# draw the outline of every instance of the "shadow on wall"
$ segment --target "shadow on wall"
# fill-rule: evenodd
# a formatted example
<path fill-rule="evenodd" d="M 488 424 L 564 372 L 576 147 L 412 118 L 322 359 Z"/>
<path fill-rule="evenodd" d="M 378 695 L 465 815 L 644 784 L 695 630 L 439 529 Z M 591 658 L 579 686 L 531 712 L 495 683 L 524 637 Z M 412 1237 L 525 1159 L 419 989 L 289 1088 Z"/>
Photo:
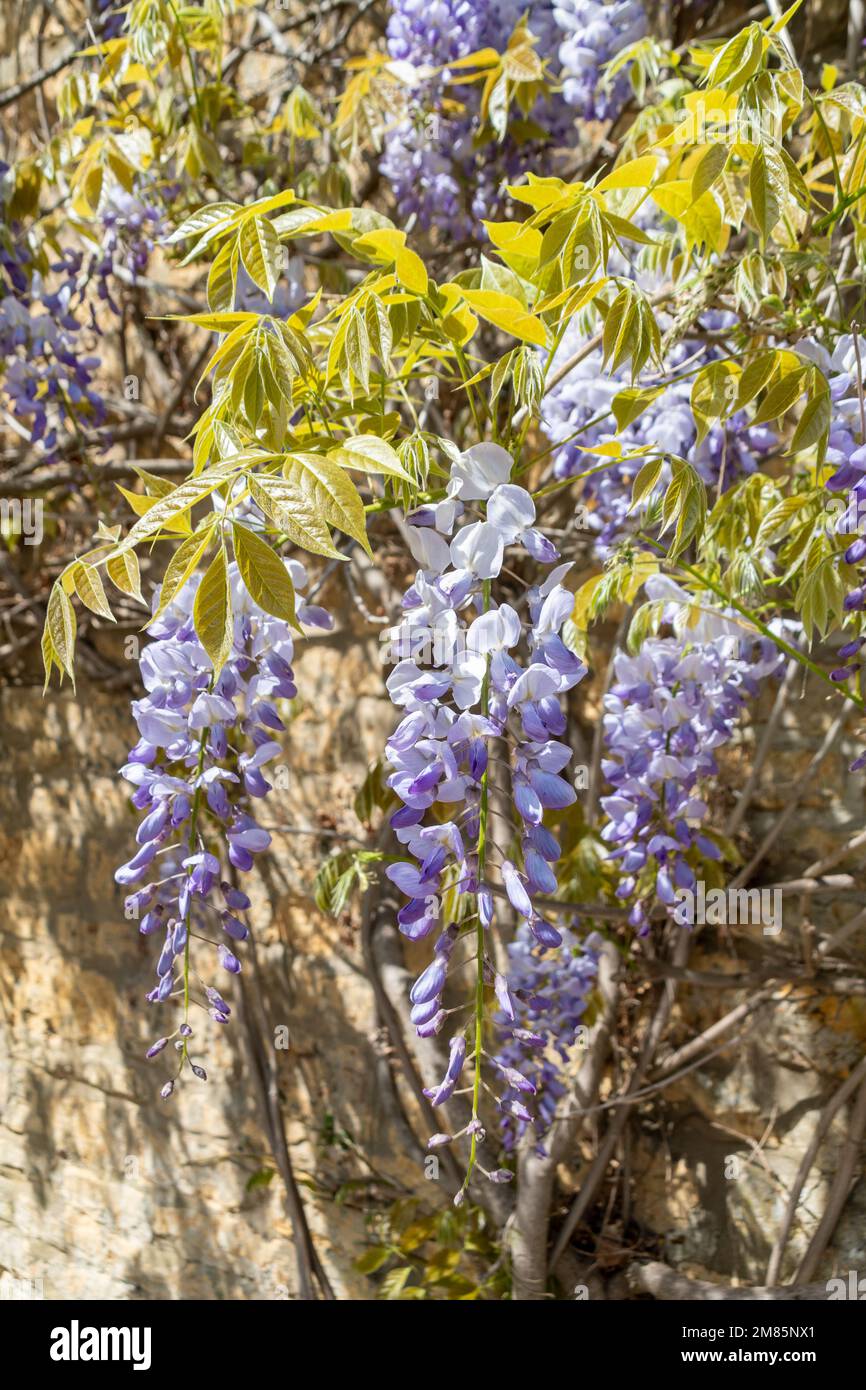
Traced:
<path fill-rule="evenodd" d="M 241 1023 L 221 1030 L 202 1012 L 200 1060 L 211 1076 L 206 1085 L 190 1078 L 164 1103 L 157 1092 L 171 1065 L 168 1050 L 149 1064 L 142 1055 L 166 1023 L 143 1001 L 154 974 L 154 945 L 126 921 L 112 872 L 128 855 L 137 821 L 115 772 L 126 757 L 130 728 L 125 699 L 80 687 L 79 694 L 0 691 L 0 714 L 7 765 L 0 791 L 0 861 L 3 883 L 2 1024 L 9 1056 L 0 1135 L 0 1268 L 20 1278 L 43 1278 L 47 1298 L 291 1298 L 296 1269 L 280 1180 L 262 1181 L 273 1165 L 262 1134 Z M 309 894 L 318 856 L 330 846 L 315 836 L 276 836 L 270 864 L 270 901 L 260 880 L 254 890 L 262 1000 L 271 1027 L 288 1026 L 290 1049 L 275 1051 L 290 1150 L 321 1256 L 341 1297 L 369 1297 L 369 1285 L 350 1268 L 366 1234 L 361 1210 L 330 1199 L 342 1181 L 372 1177 L 339 1136 L 347 1135 L 395 1176 L 401 1167 L 400 1137 L 387 1134 L 375 1095 L 377 1064 L 373 1002 L 354 936 L 320 915 Z M 320 775 L 293 777 L 289 810 L 268 803 L 268 815 L 314 826 L 323 805 L 338 819 L 350 798 L 328 768 L 327 731 L 319 728 L 317 749 L 310 730 L 299 747 Z M 358 784 L 367 765 L 355 718 L 355 762 L 343 774 L 347 786 Z M 334 713 L 344 769 L 354 723 L 340 709 Z M 402 1182 L 417 1181 L 419 1167 L 402 1162 Z"/>

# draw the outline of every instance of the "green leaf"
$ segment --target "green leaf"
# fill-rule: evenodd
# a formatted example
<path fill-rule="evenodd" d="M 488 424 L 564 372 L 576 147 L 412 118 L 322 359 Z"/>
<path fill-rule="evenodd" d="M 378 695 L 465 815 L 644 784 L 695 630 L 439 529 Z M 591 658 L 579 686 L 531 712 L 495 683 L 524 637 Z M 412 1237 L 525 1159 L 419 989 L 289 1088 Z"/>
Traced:
<path fill-rule="evenodd" d="M 109 558 L 106 564 L 106 571 L 113 584 L 122 592 L 135 598 L 140 602 L 144 602 L 140 580 L 140 569 L 137 554 L 133 551 L 125 551 L 120 555 L 116 555 Z"/>
<path fill-rule="evenodd" d="M 632 487 L 632 500 L 630 510 L 634 509 L 644 496 L 652 492 L 659 480 L 665 461 L 663 456 L 649 460 L 643 464 L 635 477 Z"/>
<path fill-rule="evenodd" d="M 349 367 L 365 393 L 369 393 L 371 356 L 370 340 L 364 315 L 354 308 L 350 311 L 345 340 L 345 353 Z"/>
<path fill-rule="evenodd" d="M 605 317 L 603 335 L 603 359 L 610 372 L 614 372 L 621 363 L 634 355 L 640 343 L 640 322 L 637 299 L 630 288 L 626 287 L 619 292 Z"/>
<path fill-rule="evenodd" d="M 627 640 L 627 650 L 632 655 L 637 654 L 648 637 L 655 636 L 658 632 L 666 605 L 664 601 L 649 601 L 637 606 L 630 624 Z"/>
<path fill-rule="evenodd" d="M 518 301 L 524 309 L 528 309 L 526 285 L 514 271 L 508 267 L 491 262 L 486 256 L 482 255 L 481 260 L 482 271 L 480 288 L 485 291 L 491 291 L 509 295 Z"/>
<path fill-rule="evenodd" d="M 691 540 L 699 538 L 704 526 L 707 510 L 707 497 L 705 485 L 695 469 L 683 460 L 676 458 L 673 462 L 673 478 L 666 491 L 662 511 L 663 523 L 661 535 L 674 524 L 674 539 L 669 551 L 669 558 L 674 559 L 687 547 Z"/>
<path fill-rule="evenodd" d="M 252 460 L 268 460 L 275 455 L 257 451 L 248 451 L 231 457 L 184 481 L 168 495 L 157 500 L 133 526 L 118 547 L 116 554 L 121 554 L 160 531 L 165 525 L 211 494 Z"/>
<path fill-rule="evenodd" d="M 375 294 L 371 294 L 366 304 L 365 318 L 369 341 L 384 371 L 388 369 L 393 345 L 393 336 L 390 319 L 386 305 Z"/>
<path fill-rule="evenodd" d="M 56 657 L 51 636 L 46 623 L 43 629 L 41 641 L 41 651 L 45 678 L 43 688 L 43 696 L 47 691 L 50 685 L 51 677 L 55 664 L 61 672 L 62 681 L 62 668 Z"/>
<path fill-rule="evenodd" d="M 113 622 L 116 620 L 108 602 L 100 574 L 96 568 L 80 561 L 73 564 L 71 573 L 75 591 L 84 605 L 93 612 Z"/>
<path fill-rule="evenodd" d="M 818 393 L 807 402 L 799 421 L 790 446 L 790 453 L 795 453 L 818 444 L 818 463 L 822 463 L 829 436 L 832 416 L 830 395 L 826 382 L 822 376 L 823 387 L 818 389 Z"/>
<path fill-rule="evenodd" d="M 196 569 L 212 538 L 214 525 L 214 521 L 210 520 L 203 533 L 198 532 L 184 540 L 174 553 L 166 569 L 160 591 L 159 605 L 153 618 L 159 617 L 182 590 Z M 134 553 L 130 552 L 130 557 L 135 559 Z"/>
<path fill-rule="evenodd" d="M 390 1257 L 391 1253 L 387 1247 L 372 1247 L 354 1262 L 354 1268 L 359 1273 L 368 1275 L 374 1273 L 385 1264 Z"/>
<path fill-rule="evenodd" d="M 792 407 L 802 394 L 804 381 L 808 369 L 802 367 L 788 372 L 770 388 L 755 415 L 752 423 L 756 425 L 778 419 Z"/>
<path fill-rule="evenodd" d="M 46 618 L 46 630 L 50 637 L 53 654 L 61 668 L 67 673 L 74 682 L 74 651 L 77 626 L 74 607 L 59 581 L 53 585 L 48 603 Z"/>
<path fill-rule="evenodd" d="M 254 216 L 245 221 L 240 231 L 239 246 L 241 259 L 251 279 L 265 294 L 268 300 L 272 300 L 278 282 L 282 252 L 279 239 L 270 221 L 260 216 Z"/>
<path fill-rule="evenodd" d="M 721 87 L 733 92 L 743 86 L 759 67 L 763 53 L 763 36 L 758 25 L 751 24 L 718 49 L 704 79 L 705 85 L 710 89 Z"/>
<path fill-rule="evenodd" d="M 777 362 L 775 350 L 768 350 L 755 358 L 744 368 L 739 384 L 736 409 L 740 409 L 754 399 L 764 387 L 772 374 Z"/>
<path fill-rule="evenodd" d="M 481 317 L 515 338 L 544 347 L 547 341 L 546 331 L 541 321 L 526 310 L 519 300 L 512 295 L 488 290 L 471 290 L 461 286 L 461 293 L 472 310 Z"/>
<path fill-rule="evenodd" d="M 789 196 L 789 184 L 786 166 L 778 151 L 766 142 L 758 147 L 751 164 L 749 182 L 751 205 L 762 239 L 766 242 L 779 219 L 781 211 Z"/>
<path fill-rule="evenodd" d="M 741 371 L 738 364 L 729 360 L 711 362 L 697 374 L 691 390 L 691 405 L 697 426 L 696 446 L 702 443 L 714 421 L 721 420 L 731 414 L 737 401 Z"/>
<path fill-rule="evenodd" d="M 355 797 L 353 805 L 356 816 L 366 826 L 372 825 L 374 810 L 385 811 L 395 802 L 395 794 L 384 782 L 384 763 L 380 758 L 369 770 Z"/>
<path fill-rule="evenodd" d="M 169 479 L 152 473 L 138 465 L 133 465 L 135 473 L 144 484 L 148 495 L 159 498 L 169 495 L 174 490 L 176 485 Z"/>
<path fill-rule="evenodd" d="M 314 891 L 314 898 L 320 910 L 334 917 L 339 917 L 346 907 L 359 874 L 358 858 L 350 851 L 341 851 L 325 859 L 316 876 Z"/>
<path fill-rule="evenodd" d="M 308 552 L 338 559 L 346 559 L 334 546 L 329 528 L 296 479 L 272 474 L 261 474 L 248 479 L 252 496 L 261 509 L 292 542 Z"/>
<path fill-rule="evenodd" d="M 662 386 L 647 388 L 632 387 L 623 389 L 615 396 L 612 402 L 612 410 L 618 426 L 618 430 L 622 430 L 635 420 L 666 388 Z"/>
<path fill-rule="evenodd" d="M 797 493 L 782 498 L 776 502 L 761 520 L 754 544 L 755 550 L 761 550 L 789 532 L 791 528 L 791 523 L 795 522 L 805 507 L 811 504 L 813 498 L 807 493 Z"/>
<path fill-rule="evenodd" d="M 283 471 L 286 480 L 297 484 L 313 512 L 322 516 L 329 525 L 335 526 L 360 543 L 368 554 L 372 555 L 366 533 L 366 517 L 363 503 L 354 485 L 343 470 L 329 458 L 314 454 L 305 453 L 288 456 Z"/>
<path fill-rule="evenodd" d="M 224 312 L 233 310 L 237 275 L 238 255 L 236 242 L 228 241 L 220 250 L 212 264 L 208 275 L 207 288 L 207 300 L 209 308 L 214 312 Z"/>
<path fill-rule="evenodd" d="M 268 613 L 300 629 L 296 616 L 294 588 L 286 567 L 271 547 L 254 532 L 234 521 L 232 525 L 235 555 L 244 585 L 255 602 Z"/>
<path fill-rule="evenodd" d="M 650 154 L 629 161 L 620 165 L 602 179 L 596 187 L 595 192 L 633 188 L 649 188 L 655 175 L 659 162 L 657 156 Z"/>
<path fill-rule="evenodd" d="M 800 615 L 807 638 L 811 638 L 815 629 L 822 637 L 826 635 L 831 622 L 840 623 L 842 619 L 845 588 L 833 556 L 823 558 L 816 568 L 810 570 L 809 561 L 795 597 L 795 606 Z"/>
<path fill-rule="evenodd" d="M 413 1268 L 409 1266 L 403 1266 L 390 1271 L 385 1277 L 382 1283 L 382 1295 L 387 1300 L 401 1299 L 406 1291 L 406 1285 L 413 1272 Z"/>
<path fill-rule="evenodd" d="M 697 201 L 703 193 L 710 189 L 723 171 L 727 163 L 729 152 L 724 143 L 710 144 L 699 162 L 692 177 L 692 201 Z"/>
<path fill-rule="evenodd" d="M 413 484 L 414 479 L 408 474 L 391 444 L 377 435 L 360 435 L 349 439 L 340 447 L 329 452 L 327 456 L 328 460 L 341 467 L 377 474 L 396 477 Z"/>
<path fill-rule="evenodd" d="M 213 665 L 215 676 L 219 675 L 232 649 L 233 641 L 233 621 L 225 549 L 220 547 L 203 577 L 196 593 L 193 609 L 193 619 L 196 632 Z"/>
<path fill-rule="evenodd" d="M 239 204 L 226 201 L 205 205 L 187 219 L 166 238 L 166 244 L 172 244 L 199 233 L 222 226 L 228 227 L 234 214 L 239 210 Z"/>

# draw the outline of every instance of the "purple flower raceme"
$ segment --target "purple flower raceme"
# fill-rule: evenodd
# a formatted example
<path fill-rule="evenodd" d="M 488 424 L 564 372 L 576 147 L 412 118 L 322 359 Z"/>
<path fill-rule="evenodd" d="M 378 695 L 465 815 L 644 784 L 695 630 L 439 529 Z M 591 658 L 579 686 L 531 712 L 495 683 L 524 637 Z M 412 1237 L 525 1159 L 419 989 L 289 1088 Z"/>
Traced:
<path fill-rule="evenodd" d="M 536 911 L 534 897 L 557 891 L 553 866 L 561 855 L 558 842 L 543 822 L 546 810 L 560 810 L 575 801 L 575 789 L 562 775 L 572 755 L 569 746 L 559 740 L 566 727 L 560 698 L 582 678 L 586 669 L 562 640 L 561 630 L 573 607 L 573 595 L 561 584 L 568 566 L 554 568 L 540 585 L 527 591 L 525 618 L 510 603 L 498 603 L 492 590 L 508 551 L 519 546 L 542 564 L 552 565 L 558 553 L 536 526 L 535 507 L 529 492 L 509 482 L 513 459 L 501 446 L 483 442 L 453 459 L 446 499 L 410 515 L 409 545 L 420 568 L 403 601 L 404 619 L 390 634 L 391 650 L 398 659 L 387 680 L 388 694 L 404 715 L 387 744 L 389 784 L 403 803 L 390 822 L 411 858 L 391 864 L 385 873 L 409 901 L 398 911 L 398 928 L 412 940 L 436 936 L 433 959 L 413 986 L 411 1020 L 423 1037 L 442 1031 L 452 1013 L 442 1003 L 449 970 L 468 964 L 454 959 L 457 946 L 468 940 L 457 923 L 444 921 L 444 894 L 473 897 L 476 948 L 494 917 L 494 869 L 498 870 L 501 889 L 535 941 L 547 947 L 558 945 L 561 935 Z M 487 835 L 487 769 L 494 752 L 509 762 L 520 853 L 507 856 Z M 448 1071 L 441 1085 L 427 1093 L 436 1105 L 451 1095 L 468 1054 L 453 1041 Z M 492 984 L 495 974 L 483 958 L 479 966 Z"/>
<path fill-rule="evenodd" d="M 74 431 L 102 424 L 106 417 L 106 405 L 93 383 L 101 361 L 81 346 L 85 328 L 98 333 L 91 309 L 85 322 L 87 276 L 83 253 L 67 250 L 49 264 L 47 275 L 38 270 L 25 230 L 19 223 L 7 221 L 6 206 L 12 183 L 10 168 L 0 161 L 0 257 L 0 354 L 5 362 L 0 394 L 10 413 L 26 431 L 26 438 L 50 460 L 54 460 L 66 429 Z"/>
<path fill-rule="evenodd" d="M 815 342 L 802 339 L 797 345 L 798 352 L 814 360 L 828 379 L 833 410 L 826 460 L 829 470 L 825 485 L 832 497 L 833 531 L 847 541 L 843 556 L 845 563 L 858 571 L 855 583 L 849 587 L 842 605 L 854 629 L 837 653 L 840 665 L 831 672 L 831 679 L 839 683 L 847 682 L 859 674 L 861 667 L 857 658 L 864 641 L 861 615 L 866 609 L 866 452 L 858 377 L 866 365 L 862 360 L 866 348 L 851 335 L 841 335 L 832 354 Z"/>
<path fill-rule="evenodd" d="M 605 445 L 616 437 L 626 455 L 644 447 L 687 459 L 709 487 L 728 486 L 757 468 L 759 458 L 775 443 L 775 435 L 765 427 L 750 427 L 740 411 L 722 425 L 714 423 L 700 445 L 690 401 L 693 374 L 698 368 L 724 355 L 719 350 L 694 341 L 679 344 L 667 358 L 666 371 L 673 375 L 688 362 L 687 378 L 667 386 L 637 419 L 618 433 L 612 411 L 613 398 L 630 383 L 626 369 L 607 374 L 600 349 L 589 354 L 545 396 L 543 425 L 551 442 L 559 446 L 553 456 L 552 472 L 555 478 L 566 478 L 602 464 L 605 460 L 592 452 L 593 445 Z M 596 533 L 596 551 L 604 559 L 613 545 L 634 529 L 640 513 L 631 513 L 632 484 L 644 460 L 639 456 L 622 463 L 614 463 L 584 481 L 584 495 L 587 501 L 586 524 Z M 586 336 L 576 319 L 567 330 L 552 362 L 552 371 L 576 354 Z M 643 506 L 670 482 L 669 465 L 665 465 L 654 489 L 643 500 Z M 649 377 L 641 379 L 641 386 L 653 385 Z"/>
<path fill-rule="evenodd" d="M 595 932 L 583 940 L 566 927 L 562 932 L 562 944 L 556 950 L 540 946 L 524 923 L 508 947 L 509 965 L 506 977 L 497 977 L 496 992 L 501 1007 L 495 1021 L 504 1035 L 503 1045 L 493 1058 L 494 1066 L 507 1085 L 501 1101 L 501 1127 L 505 1148 L 511 1150 L 533 1121 L 540 1154 L 544 1152 L 544 1137 L 553 1122 L 558 1104 L 566 1090 L 566 1076 L 579 1054 L 581 1021 L 596 978 L 601 937 Z M 531 1085 L 534 1098 L 527 1094 L 527 1082 Z"/>
<path fill-rule="evenodd" d="M 441 107 L 449 64 L 482 47 L 488 5 L 467 0 L 436 0 L 432 6 L 420 0 L 403 0 L 392 5 L 387 31 L 388 51 L 412 91 L 405 117 L 387 134 L 380 168 L 392 184 L 400 216 L 406 222 L 417 221 L 424 229 L 436 225 L 461 238 L 472 227 L 465 210 L 465 197 L 460 176 L 461 165 L 472 159 L 470 118 L 444 117 Z"/>
<path fill-rule="evenodd" d="M 113 297 L 112 280 L 119 265 L 134 277 L 141 276 L 146 269 L 154 247 L 167 230 L 160 198 L 155 189 L 143 185 L 137 192 L 128 192 L 119 186 L 112 189 L 101 212 L 102 236 L 100 253 L 94 257 L 93 272 L 98 278 L 98 296 L 110 306 L 116 314 L 121 312 Z"/>
<path fill-rule="evenodd" d="M 828 379 L 832 406 L 831 424 L 825 462 L 830 470 L 825 482 L 831 514 L 835 513 L 831 530 L 846 541 L 843 558 L 846 565 L 854 567 L 857 573 L 853 586 L 848 578 L 843 607 L 846 616 L 846 640 L 837 651 L 838 665 L 830 673 L 831 680 L 839 684 L 858 681 L 862 692 L 862 667 L 860 656 L 866 637 L 862 615 L 866 610 L 866 433 L 864 429 L 862 399 L 866 366 L 863 341 L 847 334 L 839 336 L 832 354 L 814 340 L 800 340 L 797 345 L 798 352 L 814 361 Z M 852 761 L 850 771 L 858 771 L 866 767 L 865 750 Z"/>
<path fill-rule="evenodd" d="M 770 639 L 748 635 L 735 614 L 703 612 L 696 625 L 672 636 L 647 639 L 634 657 L 619 651 L 614 659 L 614 681 L 605 698 L 603 724 L 606 754 L 601 767 L 612 791 L 600 802 L 607 820 L 601 833 L 622 873 L 617 896 L 633 904 L 629 922 L 643 935 L 649 930 L 649 913 L 655 901 L 680 913 L 676 920 L 686 920 L 677 891 L 693 889 L 701 859 L 721 859 L 721 849 L 708 831 L 709 807 L 702 790 L 706 779 L 717 775 L 716 749 L 729 741 L 747 701 L 758 693 L 761 680 L 778 672 L 782 656 Z M 669 579 L 658 577 L 647 582 L 648 597 L 668 601 L 664 616 L 675 623 L 689 612 L 691 598 Z"/>
<path fill-rule="evenodd" d="M 525 17 L 537 42 L 536 49 L 555 79 L 559 65 L 557 50 L 563 31 L 552 0 L 434 0 L 432 5 L 420 0 L 393 0 L 386 41 L 396 71 L 406 82 L 410 92 L 405 117 L 387 133 L 381 167 L 393 187 L 401 218 L 460 240 L 474 234 L 481 219 L 499 213 L 503 204 L 502 184 L 515 180 L 545 147 L 570 143 L 574 101 L 565 98 L 558 88 L 539 98 L 518 139 L 509 132 L 503 141 L 480 144 L 480 84 L 448 89 L 454 62 L 488 46 L 504 52 L 515 28 Z M 454 114 L 455 94 L 464 108 Z"/>
<path fill-rule="evenodd" d="M 611 4 L 597 0 L 555 0 L 551 10 L 556 23 L 564 37 L 559 45 L 558 52 L 563 98 L 586 120 L 613 120 L 620 114 L 630 95 L 628 68 L 623 68 L 609 81 L 605 80 L 604 69 L 619 53 L 645 36 L 648 31 L 647 15 L 640 0 L 614 0 Z"/>
<path fill-rule="evenodd" d="M 158 937 L 157 985 L 146 995 L 151 1004 L 171 1001 L 182 1006 L 183 1017 L 177 1031 L 155 1043 L 146 1055 L 155 1056 L 172 1039 L 179 1055 L 176 1081 L 187 1062 L 196 1076 L 205 1077 L 189 1058 L 190 1003 L 200 1005 L 216 1024 L 227 1024 L 232 1010 L 217 987 L 199 973 L 200 947 L 210 945 L 213 962 L 231 977 L 243 969 L 237 948 L 248 936 L 249 896 L 230 881 L 232 869 L 242 874 L 251 870 L 256 856 L 268 848 L 270 835 L 253 816 L 251 807 L 271 790 L 266 767 L 283 752 L 274 735 L 284 728 L 276 703 L 297 696 L 292 664 L 294 643 L 289 625 L 258 608 L 243 586 L 235 564 L 228 567 L 235 630 L 231 655 L 215 680 L 212 661 L 197 637 L 192 617 L 198 574 L 161 614 L 157 608 L 140 664 L 146 694 L 132 706 L 140 737 L 120 772 L 133 787 L 132 803 L 143 815 L 137 831 L 137 851 L 114 875 L 127 890 L 126 913 L 138 920 L 141 934 Z M 299 622 L 324 628 L 333 625 L 325 610 L 300 601 L 296 609 Z M 297 592 L 306 586 L 304 566 L 290 559 L 285 563 Z M 171 1095 L 175 1080 L 167 1082 L 160 1094 Z"/>

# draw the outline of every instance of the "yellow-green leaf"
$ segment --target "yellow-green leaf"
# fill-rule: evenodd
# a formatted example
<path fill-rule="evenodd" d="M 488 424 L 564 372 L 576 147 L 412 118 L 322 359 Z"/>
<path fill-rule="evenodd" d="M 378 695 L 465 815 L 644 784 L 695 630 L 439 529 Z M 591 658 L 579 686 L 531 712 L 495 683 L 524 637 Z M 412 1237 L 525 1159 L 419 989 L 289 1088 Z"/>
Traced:
<path fill-rule="evenodd" d="M 216 676 L 221 671 L 232 649 L 233 641 L 233 621 L 225 551 L 221 546 L 204 575 L 196 593 L 193 609 L 193 619 L 196 632 L 212 663 Z"/>
<path fill-rule="evenodd" d="M 366 533 L 366 518 L 363 503 L 354 485 L 343 470 L 330 459 L 320 455 L 304 453 L 289 456 L 283 470 L 286 481 L 296 481 L 314 509 L 331 525 L 336 526 L 361 544 L 367 553 L 371 553 Z"/>
<path fill-rule="evenodd" d="M 133 526 L 118 548 L 118 553 L 129 550 L 141 541 L 154 535 L 198 502 L 210 495 L 216 488 L 225 483 L 245 465 L 254 455 L 239 454 L 221 462 L 193 477 L 187 479 L 165 497 L 157 500 Z M 262 454 L 262 458 L 267 459 L 273 455 Z"/>
<path fill-rule="evenodd" d="M 85 606 L 93 612 L 112 621 L 116 621 L 108 602 L 100 574 L 96 568 L 79 561 L 72 566 L 72 575 L 75 592 Z"/>
<path fill-rule="evenodd" d="M 46 628 L 51 640 L 53 652 L 60 666 L 72 679 L 74 685 L 74 653 L 77 624 L 73 604 L 58 581 L 53 587 L 48 602 L 46 618 Z"/>
<path fill-rule="evenodd" d="M 329 528 L 322 515 L 304 492 L 296 479 L 272 474 L 263 474 L 249 479 L 250 490 L 253 498 L 278 529 L 303 550 L 330 558 L 345 559 L 334 546 Z"/>
<path fill-rule="evenodd" d="M 241 259 L 251 279 L 265 294 L 268 300 L 272 300 L 278 279 L 281 254 L 279 238 L 267 218 L 255 216 L 244 222 L 240 232 L 239 245 Z"/>
<path fill-rule="evenodd" d="M 197 532 L 183 542 L 174 553 L 167 567 L 160 590 L 159 604 L 154 617 L 158 617 L 180 593 L 197 567 L 212 538 L 214 522 L 210 521 L 203 532 Z M 122 559 L 130 558 L 136 559 L 134 552 L 128 552 Z"/>
<path fill-rule="evenodd" d="M 655 174 L 658 163 L 657 157 L 653 155 L 645 155 L 622 164 L 606 175 L 596 187 L 595 192 L 636 188 L 648 188 Z"/>
<path fill-rule="evenodd" d="M 514 296 L 492 291 L 473 290 L 461 287 L 462 295 L 472 310 L 489 322 L 514 337 L 538 346 L 546 346 L 547 338 L 544 326 L 540 320 L 526 310 Z"/>
<path fill-rule="evenodd" d="M 268 613 L 298 627 L 295 610 L 295 598 L 293 585 L 287 569 L 270 545 L 259 537 L 256 533 L 237 523 L 233 523 L 232 529 L 235 555 L 244 585 L 255 602 Z"/>
<path fill-rule="evenodd" d="M 370 473 L 397 477 L 411 483 L 412 479 L 405 469 L 393 447 L 385 440 L 376 435 L 360 435 L 346 441 L 344 445 L 330 452 L 327 456 L 330 461 L 341 467 L 364 471 Z"/>
<path fill-rule="evenodd" d="M 126 551 L 119 555 L 113 556 L 107 560 L 106 569 L 108 575 L 112 582 L 120 591 L 133 597 L 139 601 L 144 602 L 140 580 L 140 569 L 137 554 L 133 551 Z"/>

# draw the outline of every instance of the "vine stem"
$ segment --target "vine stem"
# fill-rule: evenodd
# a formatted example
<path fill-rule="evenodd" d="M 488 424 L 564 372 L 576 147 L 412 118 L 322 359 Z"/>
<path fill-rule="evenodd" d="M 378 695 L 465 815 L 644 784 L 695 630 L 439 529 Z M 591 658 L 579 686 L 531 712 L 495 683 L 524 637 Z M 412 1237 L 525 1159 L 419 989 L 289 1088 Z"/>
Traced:
<path fill-rule="evenodd" d="M 202 788 L 201 783 L 209 728 L 204 727 L 201 734 L 197 764 L 197 783 L 193 798 L 188 846 L 190 856 L 195 853 L 199 811 L 200 813 Z M 189 895 L 184 916 L 187 932 L 184 948 L 184 973 L 183 986 L 184 1022 L 189 1023 L 190 989 L 191 918 L 191 895 Z M 188 1060 L 188 1039 L 184 1036 L 181 1065 Z"/>
<path fill-rule="evenodd" d="M 840 684 L 831 680 L 829 675 L 821 667 L 776 633 L 758 617 L 725 592 L 723 588 L 703 572 L 681 561 L 676 561 L 677 568 L 705 585 L 727 604 L 732 607 L 777 647 L 827 684 L 837 694 L 853 703 L 862 713 L 866 711 L 866 703 L 863 698 L 846 689 Z M 665 547 L 644 532 L 638 532 L 638 538 L 648 544 L 663 555 L 667 555 Z"/>
<path fill-rule="evenodd" d="M 200 126 L 203 124 L 203 115 L 200 95 L 195 68 L 195 63 L 191 47 L 173 0 L 166 1 L 174 19 L 176 28 L 186 55 L 189 67 L 194 103 Z"/>
<path fill-rule="evenodd" d="M 474 1071 L 472 1097 L 472 1121 L 478 1121 L 481 1083 L 481 1062 L 483 1047 L 484 1000 L 484 925 L 479 912 L 476 924 L 477 968 L 475 994 Z M 482 883 L 485 870 L 489 797 L 489 763 L 482 773 L 479 811 L 478 860 L 477 874 L 479 887 Z M 478 1142 L 477 1131 L 473 1129 L 466 1175 L 462 1191 L 468 1186 L 476 1162 Z M 490 658 L 488 652 L 481 694 L 482 714 L 487 717 L 489 705 Z M 483 611 L 489 611 L 491 592 L 491 580 L 483 580 Z"/>

